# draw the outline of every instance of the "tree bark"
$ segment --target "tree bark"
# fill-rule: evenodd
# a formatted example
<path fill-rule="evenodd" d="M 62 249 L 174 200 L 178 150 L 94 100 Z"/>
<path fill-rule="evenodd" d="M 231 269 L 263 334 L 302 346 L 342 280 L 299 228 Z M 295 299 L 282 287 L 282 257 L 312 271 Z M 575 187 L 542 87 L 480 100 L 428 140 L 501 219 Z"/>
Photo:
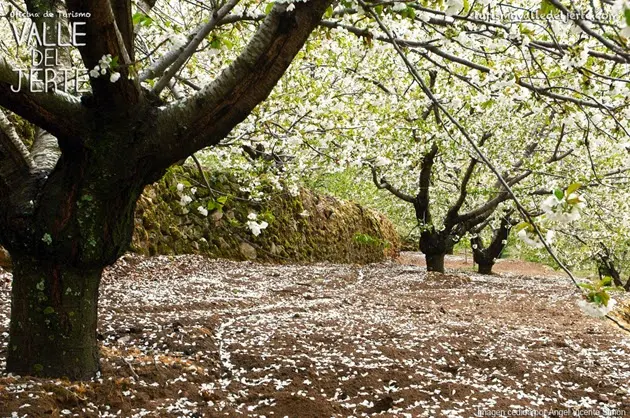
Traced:
<path fill-rule="evenodd" d="M 425 254 L 426 263 L 427 267 L 427 271 L 434 272 L 445 273 L 444 264 L 445 253 L 441 253 L 439 254 Z"/>
<path fill-rule="evenodd" d="M 478 273 L 481 274 L 488 275 L 492 274 L 492 269 L 494 265 L 494 262 L 489 262 L 491 263 L 483 264 L 478 264 Z"/>
<path fill-rule="evenodd" d="M 34 257 L 13 255 L 14 265 L 12 291 L 10 335 L 7 360 L 7 371 L 22 375 L 33 375 L 51 377 L 65 377 L 75 380 L 90 379 L 99 369 L 99 360 L 96 332 L 98 289 L 103 268 L 81 268 L 38 260 Z"/>
<path fill-rule="evenodd" d="M 104 148 L 117 143 L 121 150 L 130 141 L 127 128 L 114 125 L 103 128 L 103 132 L 90 134 L 91 149 L 75 149 L 62 155 L 52 172 L 44 179 L 34 180 L 27 177 L 18 191 L 33 191 L 12 196 L 11 205 L 0 207 L 0 241 L 8 250 L 13 261 L 13 276 L 11 316 L 7 362 L 7 371 L 25 375 L 87 379 L 94 376 L 99 367 L 98 345 L 96 339 L 98 288 L 103 268 L 114 262 L 128 247 L 133 230 L 133 216 L 136 201 L 148 180 L 148 174 L 141 170 L 142 165 L 133 158 L 134 152 L 127 153 L 127 159 L 108 158 Z M 27 187 L 32 181 L 40 187 Z"/>

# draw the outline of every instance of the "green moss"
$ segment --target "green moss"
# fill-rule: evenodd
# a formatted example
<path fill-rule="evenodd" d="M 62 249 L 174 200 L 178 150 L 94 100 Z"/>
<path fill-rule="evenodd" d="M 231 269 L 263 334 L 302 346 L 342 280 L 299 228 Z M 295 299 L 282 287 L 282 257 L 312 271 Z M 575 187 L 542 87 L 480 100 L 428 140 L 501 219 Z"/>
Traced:
<path fill-rule="evenodd" d="M 30 149 L 33 143 L 35 137 L 36 131 L 36 127 L 31 123 L 17 115 L 9 112 L 7 116 L 19 136 L 23 141 L 26 147 Z"/>
<path fill-rule="evenodd" d="M 247 202 L 247 196 L 240 191 L 240 185 L 227 173 L 206 173 L 215 195 L 211 197 L 203 185 L 203 180 L 195 168 L 185 166 L 172 168 L 163 179 L 147 188 L 138 203 L 136 214 L 136 230 L 133 237 L 132 250 L 147 255 L 165 254 L 198 253 L 215 257 L 241 260 L 245 258 L 240 250 L 241 243 L 248 242 L 256 249 L 257 260 L 279 262 L 304 262 L 321 261 L 363 263 L 380 261 L 396 253 L 399 247 L 399 238 L 394 226 L 383 216 L 353 203 L 344 202 L 325 195 L 302 189 L 297 197 L 284 193 L 274 195 L 264 203 Z M 267 221 L 269 225 L 258 237 L 254 237 L 246 226 L 247 215 L 255 211 L 261 220 Z M 212 212 L 206 217 L 199 216 L 197 206 L 207 207 L 209 200 L 218 201 L 221 196 L 228 197 L 223 199 L 221 219 L 215 220 Z M 180 204 L 180 196 L 177 190 L 178 182 L 197 189 L 195 200 L 187 206 L 188 214 Z M 357 237 L 369 237 L 370 245 L 360 241 Z M 305 211 L 309 216 L 302 216 Z"/>

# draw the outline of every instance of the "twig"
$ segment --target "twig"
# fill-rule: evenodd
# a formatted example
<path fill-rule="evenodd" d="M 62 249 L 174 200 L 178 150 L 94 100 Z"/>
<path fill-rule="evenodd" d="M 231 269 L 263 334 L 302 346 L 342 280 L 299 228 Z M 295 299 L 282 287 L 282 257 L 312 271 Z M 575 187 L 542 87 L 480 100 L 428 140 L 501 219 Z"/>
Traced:
<path fill-rule="evenodd" d="M 216 200 L 216 196 L 214 194 L 206 175 L 200 162 L 194 153 L 193 155 L 192 153 L 191 157 L 196 165 L 199 171 L 212 198 Z"/>
<path fill-rule="evenodd" d="M 134 378 L 138 381 L 140 380 L 139 376 L 138 375 L 130 362 L 129 362 L 123 357 L 121 357 L 124 363 L 127 364 Z"/>

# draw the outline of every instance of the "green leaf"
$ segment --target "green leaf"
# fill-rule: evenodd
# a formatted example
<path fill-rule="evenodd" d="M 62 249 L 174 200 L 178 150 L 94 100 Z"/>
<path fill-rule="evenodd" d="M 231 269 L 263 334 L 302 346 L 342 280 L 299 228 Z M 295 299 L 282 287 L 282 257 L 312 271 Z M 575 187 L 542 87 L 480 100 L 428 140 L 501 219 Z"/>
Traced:
<path fill-rule="evenodd" d="M 273 8 L 275 3 L 273 2 L 269 2 L 271 3 L 268 3 L 265 9 L 265 13 L 268 14 L 270 13 Z"/>
<path fill-rule="evenodd" d="M 601 285 L 604 286 L 609 286 L 612 282 L 613 281 L 612 277 L 608 276 L 603 276 L 601 280 Z"/>
<path fill-rule="evenodd" d="M 141 12 L 136 12 L 132 17 L 132 21 L 134 25 L 138 25 L 139 24 L 145 26 L 149 26 L 153 23 L 153 19 L 150 17 Z"/>
<path fill-rule="evenodd" d="M 531 225 L 527 222 L 521 222 L 514 227 L 514 232 L 517 233 L 524 229 L 531 227 Z"/>
<path fill-rule="evenodd" d="M 624 15 L 625 21 L 627 26 L 630 26 L 630 8 L 626 8 L 624 11 Z"/>
<path fill-rule="evenodd" d="M 216 36 L 213 36 L 212 40 L 210 42 L 211 47 L 214 49 L 220 49 L 222 45 L 221 38 Z"/>
<path fill-rule="evenodd" d="M 114 56 L 110 64 L 110 68 L 114 70 L 118 69 L 119 65 L 119 58 L 118 56 Z"/>
<path fill-rule="evenodd" d="M 566 195 L 568 196 L 575 192 L 576 191 L 582 186 L 581 184 L 576 182 L 569 185 L 566 190 Z"/>
<path fill-rule="evenodd" d="M 133 25 L 135 25 L 140 24 L 146 17 L 146 15 L 140 12 L 136 12 L 132 17 L 132 19 Z"/>
<path fill-rule="evenodd" d="M 218 202 L 223 205 L 227 202 L 228 198 L 228 196 L 221 196 L 216 199 L 217 201 Z"/>
<path fill-rule="evenodd" d="M 589 295 L 589 296 L 592 302 L 598 305 L 602 305 L 602 301 L 599 293 L 593 293 Z"/>
<path fill-rule="evenodd" d="M 326 10 L 325 14 L 326 18 L 329 18 L 333 16 L 334 10 L 331 4 Z"/>
<path fill-rule="evenodd" d="M 543 16 L 546 16 L 554 12 L 555 8 L 555 6 L 548 0 L 542 0 L 541 2 L 541 6 L 539 10 L 539 14 Z"/>
<path fill-rule="evenodd" d="M 564 192 L 561 190 L 554 190 L 553 192 L 555 196 L 558 200 L 562 200 L 564 196 Z"/>

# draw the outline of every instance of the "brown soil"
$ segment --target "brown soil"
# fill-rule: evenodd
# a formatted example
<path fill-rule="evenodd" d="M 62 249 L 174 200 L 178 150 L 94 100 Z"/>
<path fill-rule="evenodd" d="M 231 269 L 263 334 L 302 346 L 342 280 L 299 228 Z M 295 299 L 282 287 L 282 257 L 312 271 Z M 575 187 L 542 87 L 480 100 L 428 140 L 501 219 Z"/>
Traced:
<path fill-rule="evenodd" d="M 563 273 L 555 270 L 548 266 L 541 264 L 525 261 L 513 259 L 498 259 L 493 268 L 493 274 L 520 275 L 525 275 L 547 277 L 560 277 Z M 452 255 L 447 255 L 445 259 L 445 267 L 449 269 L 468 272 L 477 270 L 477 266 L 473 264 L 472 256 L 469 252 L 468 254 Z M 421 266 L 426 266 L 424 254 L 415 252 L 402 252 L 396 261 L 402 264 L 409 264 Z"/>
<path fill-rule="evenodd" d="M 501 411 L 556 411 L 556 416 L 569 416 L 569 410 L 582 414 L 630 413 L 630 336 L 607 322 L 586 316 L 576 305 L 577 296 L 567 280 L 523 263 L 503 262 L 496 267 L 510 267 L 510 273 L 487 276 L 451 271 L 446 275 L 426 274 L 417 255 L 407 253 L 397 262 L 360 266 L 320 264 L 279 266 L 207 260 L 199 256 L 142 258 L 128 256 L 108 270 L 101 289 L 99 334 L 102 340 L 102 373 L 96 380 L 80 383 L 0 374 L 0 417 L 22 416 L 214 417 L 218 416 L 315 417 L 378 416 L 399 417 L 469 417 Z M 8 327 L 10 274 L 0 272 L 0 367 L 4 368 Z"/>

